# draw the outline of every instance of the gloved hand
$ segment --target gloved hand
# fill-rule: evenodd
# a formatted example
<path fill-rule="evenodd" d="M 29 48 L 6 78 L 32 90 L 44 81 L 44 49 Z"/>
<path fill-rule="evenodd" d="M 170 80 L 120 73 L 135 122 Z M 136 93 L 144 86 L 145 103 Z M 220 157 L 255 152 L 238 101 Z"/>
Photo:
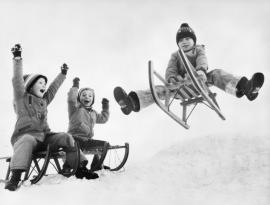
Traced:
<path fill-rule="evenodd" d="M 11 49 L 12 55 L 13 53 L 14 58 L 17 57 L 21 57 L 21 55 L 22 49 L 20 44 L 15 44 L 15 46 Z"/>
<path fill-rule="evenodd" d="M 109 108 L 109 100 L 107 98 L 103 98 L 102 101 L 102 109 L 104 110 L 108 110 Z"/>
<path fill-rule="evenodd" d="M 75 77 L 73 80 L 73 87 L 75 87 L 79 88 L 79 84 L 80 80 L 78 77 Z"/>
<path fill-rule="evenodd" d="M 61 67 L 61 73 L 64 75 L 68 74 L 67 73 L 68 68 L 69 69 L 66 63 L 64 63 Z"/>
<path fill-rule="evenodd" d="M 176 84 L 177 82 L 176 78 L 172 77 L 167 81 L 171 84 Z"/>
<path fill-rule="evenodd" d="M 205 83 L 207 81 L 207 77 L 205 72 L 201 70 L 198 70 L 197 73 L 200 79 Z"/>

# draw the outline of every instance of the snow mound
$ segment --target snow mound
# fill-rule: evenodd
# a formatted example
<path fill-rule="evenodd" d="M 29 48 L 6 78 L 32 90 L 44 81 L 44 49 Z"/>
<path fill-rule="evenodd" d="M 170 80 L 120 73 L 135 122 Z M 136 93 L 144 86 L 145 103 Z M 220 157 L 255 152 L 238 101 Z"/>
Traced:
<path fill-rule="evenodd" d="M 164 171 L 169 175 L 173 172 L 177 172 L 178 178 L 181 178 L 181 185 L 187 187 L 193 187 L 201 188 L 207 186 L 225 186 L 232 184 L 239 186 L 251 188 L 257 186 L 269 188 L 270 176 L 270 138 L 266 137 L 256 137 L 236 136 L 232 137 L 222 136 L 207 136 L 204 137 L 193 139 L 180 144 L 177 144 L 156 154 L 150 162 L 149 167 L 154 170 L 156 169 Z"/>

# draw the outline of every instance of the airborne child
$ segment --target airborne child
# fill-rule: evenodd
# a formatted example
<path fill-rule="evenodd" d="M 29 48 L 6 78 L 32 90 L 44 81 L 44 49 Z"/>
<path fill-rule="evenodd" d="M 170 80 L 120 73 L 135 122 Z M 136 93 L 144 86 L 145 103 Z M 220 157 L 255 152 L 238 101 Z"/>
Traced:
<path fill-rule="evenodd" d="M 69 125 L 68 132 L 72 134 L 82 150 L 87 150 L 87 146 L 88 147 L 94 144 L 98 146 L 103 146 L 106 141 L 98 140 L 93 140 L 94 132 L 94 125 L 97 123 L 106 123 L 109 118 L 109 103 L 108 99 L 104 98 L 102 100 L 102 110 L 100 114 L 92 108 L 95 100 L 95 94 L 93 89 L 88 87 L 82 88 L 79 91 L 79 78 L 74 78 L 73 85 L 70 90 L 68 94 L 68 103 Z M 95 154 L 91 165 L 91 169 L 87 169 L 86 164 L 87 166 L 88 161 L 81 151 L 81 167 L 76 174 L 76 177 L 80 178 L 93 179 L 98 178 L 98 175 L 93 171 L 96 171 L 93 169 L 99 160 L 99 156 Z"/>
<path fill-rule="evenodd" d="M 246 96 L 248 100 L 252 101 L 256 99 L 258 95 L 258 93 L 264 82 L 264 75 L 261 73 L 255 73 L 249 80 L 246 76 L 238 77 L 233 75 L 221 69 L 216 69 L 208 72 L 208 65 L 204 45 L 196 45 L 197 39 L 195 33 L 191 27 L 187 23 L 183 23 L 178 30 L 176 36 L 176 43 L 184 52 L 190 62 L 197 72 L 199 76 L 203 81 L 215 86 L 226 92 L 231 94 L 239 98 Z M 126 92 L 120 87 L 116 87 L 114 90 L 114 95 L 116 100 L 121 107 L 122 112 L 127 115 L 133 111 L 137 112 L 146 107 L 154 103 L 154 101 L 150 90 L 131 91 L 127 96 Z M 171 55 L 166 71 L 165 78 L 168 83 L 174 84 L 180 81 L 187 80 L 187 75 L 182 61 L 178 55 L 177 51 Z M 164 100 L 165 96 L 165 90 L 161 87 L 157 87 L 158 97 Z"/>
<path fill-rule="evenodd" d="M 46 91 L 47 77 L 40 74 L 23 75 L 23 70 L 21 54 L 22 50 L 20 45 L 16 44 L 12 49 L 13 57 L 13 79 L 12 79 L 14 95 L 14 107 L 17 119 L 14 131 L 12 135 L 11 140 L 14 152 L 10 164 L 11 173 L 12 173 L 10 180 L 6 182 L 5 189 L 12 191 L 16 190 L 21 179 L 21 175 L 29 168 L 32 158 L 32 153 L 46 147 L 49 143 L 52 149 L 57 149 L 58 147 L 62 147 L 66 153 L 66 163 L 71 167 L 75 168 L 76 162 L 76 151 L 75 142 L 72 136 L 67 133 L 52 133 L 47 122 L 47 107 L 52 101 L 58 89 L 66 78 L 68 68 L 66 64 L 61 67 L 61 71 Z"/>

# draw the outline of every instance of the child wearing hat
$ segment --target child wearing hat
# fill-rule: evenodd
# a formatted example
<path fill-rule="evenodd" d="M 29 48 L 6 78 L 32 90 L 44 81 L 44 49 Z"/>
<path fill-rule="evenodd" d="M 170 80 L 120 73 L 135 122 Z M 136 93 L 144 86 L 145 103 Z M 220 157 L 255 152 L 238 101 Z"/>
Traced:
<path fill-rule="evenodd" d="M 16 44 L 12 49 L 13 57 L 13 80 L 12 78 L 14 97 L 14 107 L 17 119 L 14 131 L 12 135 L 11 140 L 14 152 L 10 162 L 11 176 L 10 180 L 5 183 L 5 188 L 11 191 L 15 191 L 18 187 L 19 181 L 20 183 L 22 173 L 28 169 L 31 163 L 33 152 L 42 149 L 50 143 L 51 149 L 56 149 L 59 147 L 63 147 L 66 154 L 66 164 L 75 168 L 76 160 L 76 151 L 75 142 L 72 136 L 67 133 L 52 133 L 47 122 L 47 107 L 52 101 L 58 89 L 66 78 L 68 68 L 65 63 L 61 68 L 61 72 L 50 85 L 46 91 L 47 77 L 40 74 L 23 75 L 23 70 L 21 54 L 22 50 L 20 45 Z"/>
<path fill-rule="evenodd" d="M 98 146 L 103 146 L 106 141 L 98 140 L 92 140 L 94 133 L 94 127 L 96 123 L 102 124 L 107 122 L 109 118 L 109 103 L 108 99 L 104 98 L 102 100 L 102 110 L 100 114 L 92 108 L 95 100 L 95 94 L 93 89 L 88 87 L 82 88 L 79 91 L 79 78 L 74 78 L 73 85 L 68 93 L 68 107 L 69 125 L 68 132 L 72 134 L 82 150 L 87 150 L 87 147 L 94 144 Z M 87 169 L 86 164 L 87 166 L 88 161 L 81 151 L 81 167 L 76 175 L 78 178 L 82 178 L 93 179 L 99 176 L 94 172 L 93 168 L 99 160 L 99 156 L 95 154 L 91 165 L 91 169 Z"/>
<path fill-rule="evenodd" d="M 183 50 L 189 61 L 195 69 L 202 80 L 210 85 L 214 85 L 222 90 L 239 98 L 246 96 L 248 100 L 252 101 L 256 99 L 258 95 L 258 93 L 264 82 L 264 75 L 261 73 L 256 73 L 249 79 L 244 76 L 239 77 L 229 73 L 221 69 L 215 69 L 208 72 L 208 67 L 207 58 L 205 54 L 205 49 L 204 45 L 198 45 L 196 36 L 194 31 L 187 23 L 183 23 L 178 30 L 176 36 L 176 44 Z M 137 112 L 146 107 L 154 103 L 154 101 L 150 90 L 131 91 L 127 96 L 126 92 L 120 87 L 115 87 L 114 94 L 116 100 L 121 107 L 122 112 L 127 115 L 133 111 Z M 174 84 L 180 81 L 187 80 L 187 75 L 183 63 L 176 50 L 171 56 L 166 70 L 165 77 L 167 82 Z M 163 86 L 156 86 L 159 98 L 164 99 L 165 97 L 165 90 Z"/>

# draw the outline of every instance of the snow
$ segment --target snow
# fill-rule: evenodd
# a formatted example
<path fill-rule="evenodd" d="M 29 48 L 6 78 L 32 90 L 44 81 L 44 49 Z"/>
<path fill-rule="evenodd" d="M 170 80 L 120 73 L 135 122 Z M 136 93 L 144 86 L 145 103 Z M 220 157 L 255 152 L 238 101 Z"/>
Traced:
<path fill-rule="evenodd" d="M 202 204 L 213 205 L 217 204 L 222 205 L 239 205 L 243 204 L 250 205 L 265 205 L 269 204 L 270 178 L 270 138 L 261 136 L 238 136 L 228 137 L 215 135 L 211 135 L 176 144 L 163 150 L 143 162 L 127 165 L 124 171 L 113 173 L 106 171 L 99 171 L 100 178 L 95 180 L 77 179 L 75 177 L 67 178 L 60 175 L 51 175 L 43 178 L 37 185 L 30 185 L 26 183 L 15 193 L 4 190 L 4 184 L 0 183 L 0 191 L 1 201 L 10 204 L 16 204 L 27 201 L 28 205 L 39 203 L 42 204 L 54 204 L 58 203 L 65 204 L 83 203 L 106 204 L 186 204 L 191 205 Z"/>

